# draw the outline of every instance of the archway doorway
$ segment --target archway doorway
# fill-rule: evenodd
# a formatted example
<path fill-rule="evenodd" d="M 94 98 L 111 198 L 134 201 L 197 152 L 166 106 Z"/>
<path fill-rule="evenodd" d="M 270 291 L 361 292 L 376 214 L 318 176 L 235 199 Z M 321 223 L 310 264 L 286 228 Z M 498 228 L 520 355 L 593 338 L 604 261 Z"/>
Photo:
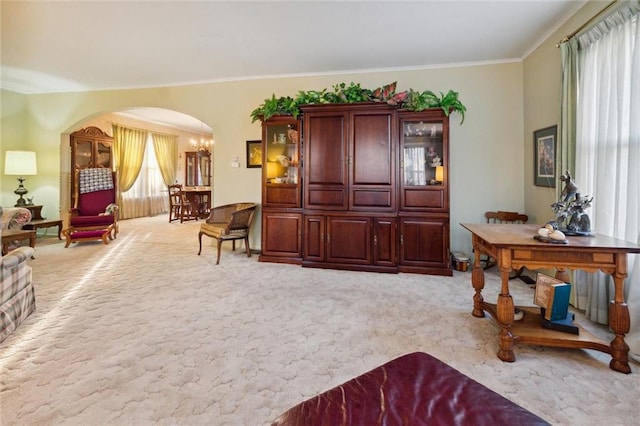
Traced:
<path fill-rule="evenodd" d="M 186 185 L 192 182 L 187 172 L 193 172 L 188 167 L 187 160 L 191 153 L 198 154 L 198 166 L 204 170 L 197 182 L 202 186 L 213 187 L 212 176 L 213 138 L 212 129 L 204 122 L 190 115 L 163 108 L 138 107 L 97 114 L 79 122 L 70 129 L 70 133 L 91 126 L 96 127 L 113 136 L 113 125 L 145 131 L 148 135 L 157 134 L 172 135 L 176 137 L 178 147 L 177 151 L 174 183 Z M 130 218 L 168 213 L 168 196 L 166 183 L 158 178 L 157 162 L 154 158 L 153 148 L 146 147 L 145 162 L 138 177 L 130 190 L 124 193 L 124 207 L 121 211 L 121 218 Z M 67 183 L 76 165 L 71 153 L 69 133 L 62 135 L 61 158 L 61 170 L 67 173 Z M 62 185 L 61 192 L 61 211 L 67 212 L 70 206 L 70 184 Z M 204 151 L 201 146 L 204 140 L 210 142 Z M 135 207 L 127 208 L 127 203 L 138 203 Z M 157 207 L 160 200 L 165 207 Z M 150 209 L 139 207 L 146 206 L 154 206 Z"/>

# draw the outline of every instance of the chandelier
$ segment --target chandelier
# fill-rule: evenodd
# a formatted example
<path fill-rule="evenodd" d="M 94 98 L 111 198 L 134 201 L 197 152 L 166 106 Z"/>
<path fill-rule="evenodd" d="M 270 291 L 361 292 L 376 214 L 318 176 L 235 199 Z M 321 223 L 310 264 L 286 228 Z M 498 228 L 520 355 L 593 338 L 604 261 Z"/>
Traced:
<path fill-rule="evenodd" d="M 204 133 L 204 123 L 200 121 L 201 129 L 200 135 L 200 140 L 192 139 L 190 140 L 191 147 L 197 151 L 199 156 L 210 156 L 210 147 L 212 148 L 214 143 L 213 139 L 209 139 L 205 138 Z"/>
<path fill-rule="evenodd" d="M 193 149 L 197 150 L 199 156 L 209 156 L 210 152 L 209 148 L 213 146 L 213 140 L 206 139 L 202 136 L 199 141 L 194 139 L 191 139 L 190 143 Z"/>

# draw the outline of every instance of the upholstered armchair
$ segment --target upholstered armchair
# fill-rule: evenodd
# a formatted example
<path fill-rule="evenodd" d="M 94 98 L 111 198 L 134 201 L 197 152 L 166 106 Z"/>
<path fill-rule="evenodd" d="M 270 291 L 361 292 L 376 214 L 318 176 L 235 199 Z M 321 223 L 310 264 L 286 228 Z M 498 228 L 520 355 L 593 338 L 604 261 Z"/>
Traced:
<path fill-rule="evenodd" d="M 114 172 L 106 168 L 90 168 L 78 170 L 77 191 L 75 195 L 75 206 L 70 210 L 69 227 L 62 231 L 66 238 L 66 248 L 72 242 L 101 239 L 106 244 L 111 240 L 116 238 L 119 230 L 117 221 L 118 207 L 116 203 L 116 177 Z"/>
<path fill-rule="evenodd" d="M 217 258 L 216 265 L 219 264 L 221 252 L 221 245 L 223 241 L 233 241 L 232 249 L 235 250 L 235 240 L 244 240 L 247 256 L 251 256 L 249 241 L 249 234 L 251 226 L 255 213 L 256 207 L 256 203 L 235 203 L 218 207 L 211 209 L 210 215 L 201 226 L 198 237 L 199 239 L 199 248 L 198 255 L 201 255 L 202 245 L 202 236 L 205 235 L 217 240 Z"/>
<path fill-rule="evenodd" d="M 35 295 L 32 280 L 32 272 L 31 267 L 27 264 L 27 260 L 33 256 L 34 250 L 30 247 L 19 247 L 2 257 L 0 264 L 0 343 L 15 330 L 35 309 Z"/>
<path fill-rule="evenodd" d="M 1 225 L 2 233 L 7 230 L 21 230 L 23 226 L 31 221 L 32 215 L 30 210 L 22 207 L 12 207 L 4 208 L 0 207 L 0 216 L 2 221 Z M 3 234 L 3 249 L 5 245 L 9 251 L 21 246 L 19 241 L 5 241 L 6 238 Z"/>
<path fill-rule="evenodd" d="M 22 229 L 23 226 L 31 221 L 32 217 L 30 210 L 22 207 L 12 207 L 4 208 L 0 207 L 0 215 L 2 218 L 2 229 Z"/>

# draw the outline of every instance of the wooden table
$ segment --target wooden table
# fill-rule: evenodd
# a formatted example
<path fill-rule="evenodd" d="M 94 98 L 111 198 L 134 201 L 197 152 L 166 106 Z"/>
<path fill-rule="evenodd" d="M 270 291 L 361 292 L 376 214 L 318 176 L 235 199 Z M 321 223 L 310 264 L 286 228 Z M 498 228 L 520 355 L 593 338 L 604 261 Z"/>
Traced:
<path fill-rule="evenodd" d="M 624 373 L 631 373 L 628 361 L 629 348 L 624 339 L 625 334 L 629 332 L 630 322 L 628 307 L 624 299 L 624 281 L 627 276 L 627 253 L 640 253 L 640 245 L 630 242 L 598 234 L 591 237 L 568 237 L 568 245 L 550 244 L 536 241 L 533 237 L 538 233 L 539 225 L 505 224 L 460 224 L 471 232 L 475 258 L 472 274 L 472 283 L 475 290 L 472 315 L 484 318 L 484 311 L 490 313 L 500 326 L 498 358 L 507 362 L 515 361 L 513 346 L 518 343 L 570 348 L 588 348 L 611 354 L 610 369 Z M 524 308 L 526 321 L 514 322 L 514 304 L 509 291 L 509 272 L 524 266 L 533 269 L 557 268 L 556 278 L 569 282 L 568 269 L 576 269 L 591 272 L 600 270 L 613 276 L 615 292 L 609 307 L 609 325 L 616 337 L 607 344 L 581 328 L 579 335 L 544 329 L 540 326 L 539 309 Z M 496 258 L 503 284 L 496 304 L 485 303 L 482 296 L 484 285 L 484 271 L 480 264 L 480 253 Z"/>
<path fill-rule="evenodd" d="M 2 255 L 7 254 L 9 244 L 14 241 L 29 240 L 29 246 L 35 249 L 36 237 L 36 230 L 30 230 L 20 229 L 16 230 L 10 229 L 2 230 Z"/>
<path fill-rule="evenodd" d="M 23 229 L 32 230 L 36 230 L 42 228 L 47 228 L 57 226 L 58 228 L 58 238 L 61 239 L 62 225 L 62 219 L 40 219 L 38 220 L 31 220 L 28 224 L 23 225 Z M 45 232 L 46 234 L 46 229 Z"/>
<path fill-rule="evenodd" d="M 183 190 L 188 200 L 193 203 L 196 207 L 197 211 L 197 216 L 200 218 L 207 218 L 211 207 L 211 187 L 199 186 L 201 187 L 185 187 Z"/>

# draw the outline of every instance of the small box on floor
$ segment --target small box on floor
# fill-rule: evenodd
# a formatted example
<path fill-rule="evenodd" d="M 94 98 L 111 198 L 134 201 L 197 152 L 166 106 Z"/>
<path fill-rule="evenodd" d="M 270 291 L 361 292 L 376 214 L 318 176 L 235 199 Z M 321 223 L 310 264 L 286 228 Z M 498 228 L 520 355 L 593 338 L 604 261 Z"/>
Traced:
<path fill-rule="evenodd" d="M 452 266 L 455 270 L 459 271 L 466 272 L 468 268 L 470 259 L 465 253 L 456 251 L 451 253 L 451 258 Z"/>

